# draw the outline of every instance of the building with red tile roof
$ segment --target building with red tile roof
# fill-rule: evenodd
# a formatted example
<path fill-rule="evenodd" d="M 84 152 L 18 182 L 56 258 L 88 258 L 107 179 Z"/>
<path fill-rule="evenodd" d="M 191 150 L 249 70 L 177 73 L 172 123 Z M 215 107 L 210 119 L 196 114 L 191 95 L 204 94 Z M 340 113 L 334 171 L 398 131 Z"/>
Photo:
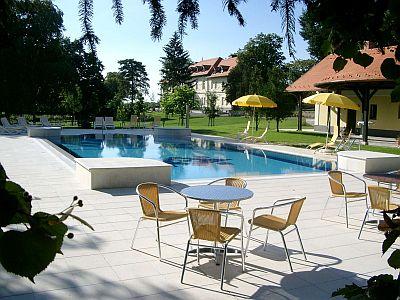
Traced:
<path fill-rule="evenodd" d="M 220 57 L 198 61 L 189 67 L 192 72 L 192 83 L 196 92 L 196 96 L 200 102 L 202 107 L 207 106 L 206 92 L 214 92 L 217 96 L 217 106 L 224 111 L 228 111 L 231 109 L 231 105 L 226 100 L 226 94 L 224 90 L 224 85 L 227 81 L 228 74 L 237 64 L 237 57 L 231 57 L 224 59 Z"/>
<path fill-rule="evenodd" d="M 349 97 L 362 107 L 362 111 L 356 111 L 331 109 L 331 122 L 330 127 L 335 126 L 346 127 L 355 131 L 358 123 L 370 124 L 363 128 L 365 132 L 365 141 L 367 141 L 367 135 L 384 136 L 394 137 L 400 135 L 400 103 L 391 101 L 390 94 L 395 85 L 395 81 L 387 79 L 383 76 L 380 68 L 383 61 L 388 58 L 395 58 L 394 54 L 397 47 L 391 46 L 382 49 L 374 48 L 368 48 L 368 44 L 362 52 L 371 56 L 374 60 L 369 66 L 365 68 L 357 64 L 353 60 L 349 60 L 343 69 L 337 72 L 333 69 L 333 63 L 338 55 L 328 55 L 297 80 L 285 89 L 289 92 L 305 92 L 334 91 Z M 328 108 L 317 105 L 315 114 L 314 129 L 320 131 L 327 131 L 327 124 Z"/>

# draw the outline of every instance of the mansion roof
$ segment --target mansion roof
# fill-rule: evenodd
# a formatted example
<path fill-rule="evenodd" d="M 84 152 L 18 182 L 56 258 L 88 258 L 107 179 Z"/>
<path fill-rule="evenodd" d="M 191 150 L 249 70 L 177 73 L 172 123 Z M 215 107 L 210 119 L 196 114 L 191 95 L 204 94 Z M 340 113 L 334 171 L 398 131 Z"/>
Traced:
<path fill-rule="evenodd" d="M 219 58 L 214 58 L 200 61 L 193 64 L 189 67 L 192 72 L 192 77 L 202 76 L 206 76 L 214 78 L 215 77 L 223 77 L 228 76 L 229 72 L 236 66 L 237 62 L 237 57 L 230 57 L 225 59 L 218 57 Z"/>

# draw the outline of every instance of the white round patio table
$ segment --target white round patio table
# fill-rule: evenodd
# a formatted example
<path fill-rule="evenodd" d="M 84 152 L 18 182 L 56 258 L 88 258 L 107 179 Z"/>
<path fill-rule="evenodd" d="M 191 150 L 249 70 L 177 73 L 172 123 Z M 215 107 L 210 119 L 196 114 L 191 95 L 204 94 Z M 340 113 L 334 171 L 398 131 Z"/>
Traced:
<path fill-rule="evenodd" d="M 253 192 L 245 188 L 239 188 L 231 186 L 219 185 L 199 185 L 185 188 L 180 191 L 182 194 L 188 198 L 201 201 L 206 201 L 214 204 L 214 209 L 218 209 L 219 203 L 226 202 L 242 201 L 253 197 Z M 216 263 L 219 264 L 221 251 L 217 253 L 211 248 L 201 248 L 200 251 L 202 253 L 216 253 Z M 226 252 L 231 253 L 239 254 L 242 252 L 237 249 L 228 247 Z M 191 253 L 198 251 L 196 250 L 191 250 Z"/>

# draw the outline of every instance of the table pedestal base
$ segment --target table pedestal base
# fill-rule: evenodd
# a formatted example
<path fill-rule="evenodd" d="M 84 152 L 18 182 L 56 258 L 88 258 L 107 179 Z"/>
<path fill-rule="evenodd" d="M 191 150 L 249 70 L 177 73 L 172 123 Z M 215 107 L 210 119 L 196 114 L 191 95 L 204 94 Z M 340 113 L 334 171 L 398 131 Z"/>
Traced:
<path fill-rule="evenodd" d="M 224 249 L 214 249 L 210 247 L 200 247 L 199 250 L 199 254 L 207 254 L 207 253 L 216 255 L 215 256 L 215 259 L 216 265 L 220 265 L 222 258 L 223 252 L 224 254 Z M 227 247 L 227 254 L 241 255 L 242 251 L 239 249 Z M 189 254 L 197 254 L 197 248 L 196 248 L 189 251 Z"/>

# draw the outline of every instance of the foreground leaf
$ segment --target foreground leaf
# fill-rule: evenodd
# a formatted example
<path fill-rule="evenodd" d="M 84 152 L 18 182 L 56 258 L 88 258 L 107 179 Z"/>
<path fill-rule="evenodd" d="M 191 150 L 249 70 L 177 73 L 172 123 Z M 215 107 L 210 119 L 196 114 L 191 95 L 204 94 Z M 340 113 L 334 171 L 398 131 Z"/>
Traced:
<path fill-rule="evenodd" d="M 28 278 L 33 282 L 35 276 L 47 268 L 47 267 L 54 259 L 56 254 L 60 248 L 60 242 L 39 231 L 31 229 L 23 232 L 13 231 L 4 232 L 0 238 L 0 262 L 6 271 Z"/>
<path fill-rule="evenodd" d="M 399 269 L 400 267 L 400 250 L 398 249 L 396 249 L 391 255 L 388 259 L 388 264 L 392 267 L 396 269 Z"/>
<path fill-rule="evenodd" d="M 393 244 L 400 235 L 400 231 L 398 230 L 392 230 L 386 234 L 386 237 L 382 245 L 382 252 L 385 253 Z"/>
<path fill-rule="evenodd" d="M 339 56 L 339 57 L 336 58 L 333 64 L 333 67 L 336 72 L 340 71 L 346 66 L 347 62 L 347 60 Z"/>
<path fill-rule="evenodd" d="M 3 188 L 0 188 L 0 226 L 4 227 L 11 224 L 28 223 L 31 212 L 31 201 L 23 195 L 27 192 L 19 185 L 11 181 L 6 181 L 3 186 Z"/>
<path fill-rule="evenodd" d="M 352 285 L 345 285 L 345 287 L 343 288 L 341 288 L 336 291 L 332 293 L 332 297 L 341 296 L 342 296 L 347 299 L 367 299 L 364 294 L 364 290 L 363 288 L 353 283 Z M 364 297 L 360 298 L 355 298 L 358 296 L 362 296 L 364 295 Z"/>

